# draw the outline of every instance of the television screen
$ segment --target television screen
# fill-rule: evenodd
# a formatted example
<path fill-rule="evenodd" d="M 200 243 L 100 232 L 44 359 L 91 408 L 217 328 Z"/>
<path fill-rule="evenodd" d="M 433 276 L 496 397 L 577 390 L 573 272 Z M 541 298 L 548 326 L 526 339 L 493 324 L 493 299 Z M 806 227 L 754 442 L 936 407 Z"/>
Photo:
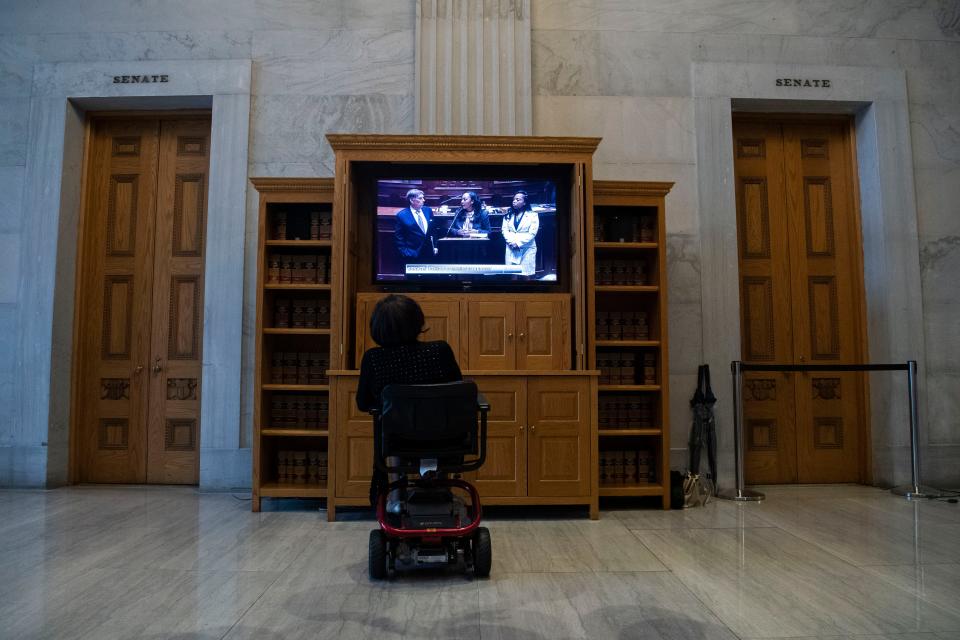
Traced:
<path fill-rule="evenodd" d="M 557 252 L 559 231 L 556 182 L 549 179 L 455 179 L 376 179 L 376 228 L 374 250 L 374 280 L 379 283 L 442 283 L 478 285 L 491 284 L 548 285 L 557 281 Z"/>

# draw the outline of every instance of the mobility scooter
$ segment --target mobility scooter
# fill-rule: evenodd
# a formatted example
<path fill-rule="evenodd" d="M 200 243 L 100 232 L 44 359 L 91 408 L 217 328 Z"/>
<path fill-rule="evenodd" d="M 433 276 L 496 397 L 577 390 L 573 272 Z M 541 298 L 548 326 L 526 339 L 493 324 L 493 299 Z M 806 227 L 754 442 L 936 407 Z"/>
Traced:
<path fill-rule="evenodd" d="M 476 488 L 468 482 L 448 475 L 477 470 L 485 461 L 488 404 L 472 381 L 425 385 L 389 385 L 382 390 L 380 408 L 371 412 L 374 418 L 374 463 L 379 470 L 388 474 L 401 474 L 377 498 L 376 512 L 379 528 L 370 532 L 369 541 L 369 576 L 377 581 L 391 576 L 396 572 L 420 568 L 464 567 L 478 577 L 488 577 L 491 567 L 491 541 L 488 529 L 481 526 L 481 505 Z"/>

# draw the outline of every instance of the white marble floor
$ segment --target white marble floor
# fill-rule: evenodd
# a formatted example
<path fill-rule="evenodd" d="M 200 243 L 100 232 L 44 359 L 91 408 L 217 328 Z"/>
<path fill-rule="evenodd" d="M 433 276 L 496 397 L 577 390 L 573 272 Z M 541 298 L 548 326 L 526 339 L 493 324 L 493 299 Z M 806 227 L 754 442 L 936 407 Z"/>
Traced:
<path fill-rule="evenodd" d="M 375 585 L 366 576 L 367 533 L 373 524 L 368 513 L 353 513 L 347 522 L 328 523 L 314 505 L 284 500 L 281 510 L 252 514 L 248 503 L 228 494 L 202 494 L 186 488 L 75 487 L 45 492 L 0 490 L 0 638 L 199 638 L 203 639 L 358 638 L 514 638 L 522 640 L 572 638 L 831 638 L 937 640 L 960 639 L 960 505 L 940 502 L 911 503 L 878 489 L 853 486 L 767 487 L 768 500 L 759 504 L 716 503 L 690 511 L 612 510 L 593 523 L 574 512 L 488 513 L 495 554 L 491 579 L 478 581 L 459 574 L 418 574 Z"/>

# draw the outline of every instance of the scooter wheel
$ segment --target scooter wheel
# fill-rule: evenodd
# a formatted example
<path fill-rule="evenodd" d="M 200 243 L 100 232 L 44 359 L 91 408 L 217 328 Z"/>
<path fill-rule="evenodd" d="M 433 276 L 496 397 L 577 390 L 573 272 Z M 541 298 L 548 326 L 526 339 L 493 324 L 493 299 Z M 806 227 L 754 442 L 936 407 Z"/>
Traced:
<path fill-rule="evenodd" d="M 492 548 L 490 534 L 488 529 L 484 527 L 479 527 L 476 532 L 473 542 L 473 569 L 475 577 L 488 577 L 491 571 L 492 559 Z"/>
<path fill-rule="evenodd" d="M 377 529 L 370 532 L 369 541 L 369 576 L 371 580 L 381 580 L 387 578 L 387 538 L 382 530 Z"/>

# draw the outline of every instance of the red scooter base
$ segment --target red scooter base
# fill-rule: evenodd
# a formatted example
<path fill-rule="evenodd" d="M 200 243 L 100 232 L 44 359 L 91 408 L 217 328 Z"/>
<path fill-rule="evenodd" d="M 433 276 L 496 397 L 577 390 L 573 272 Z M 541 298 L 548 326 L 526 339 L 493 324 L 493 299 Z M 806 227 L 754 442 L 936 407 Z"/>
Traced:
<path fill-rule="evenodd" d="M 379 497 L 377 507 L 377 519 L 381 529 L 371 531 L 369 543 L 369 572 L 371 579 L 377 580 L 386 578 L 400 571 L 422 568 L 440 568 L 463 565 L 477 577 L 489 577 L 492 561 L 492 554 L 489 530 L 480 526 L 482 512 L 478 492 L 471 484 L 462 480 L 441 478 L 411 482 L 403 480 L 392 483 Z M 400 513 L 394 514 L 386 512 L 387 496 L 394 490 L 407 493 L 400 502 Z M 461 489 L 470 496 L 469 510 L 450 489 Z"/>

